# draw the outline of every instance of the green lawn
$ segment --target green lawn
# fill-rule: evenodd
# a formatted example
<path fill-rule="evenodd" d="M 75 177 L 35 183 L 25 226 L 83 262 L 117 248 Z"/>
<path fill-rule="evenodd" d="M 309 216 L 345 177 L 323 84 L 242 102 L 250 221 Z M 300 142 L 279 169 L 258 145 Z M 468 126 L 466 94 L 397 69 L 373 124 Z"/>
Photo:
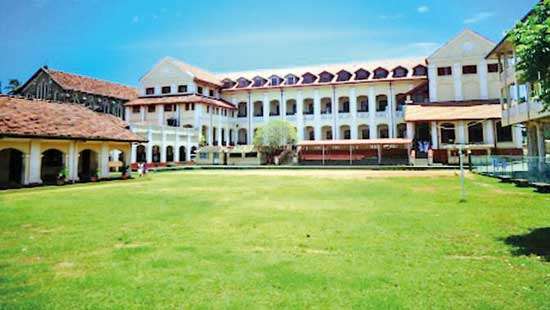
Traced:
<path fill-rule="evenodd" d="M 459 184 L 456 177 L 390 178 L 366 179 L 239 175 L 225 173 L 177 172 L 150 175 L 142 179 L 70 186 L 29 189 L 0 193 L 0 308 L 149 308 L 153 306 L 161 308 L 254 308 L 258 307 L 313 308 L 506 308 L 529 309 L 550 307 L 550 197 L 476 175 L 467 180 L 467 203 L 458 203 Z"/>

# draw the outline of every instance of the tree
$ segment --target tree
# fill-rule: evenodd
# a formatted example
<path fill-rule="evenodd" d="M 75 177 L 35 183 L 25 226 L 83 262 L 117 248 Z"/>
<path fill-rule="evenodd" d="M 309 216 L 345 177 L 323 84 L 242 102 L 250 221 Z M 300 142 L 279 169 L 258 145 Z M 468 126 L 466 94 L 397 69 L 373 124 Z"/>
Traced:
<path fill-rule="evenodd" d="M 509 34 L 515 47 L 518 60 L 516 68 L 520 74 L 520 78 L 522 82 L 529 82 L 533 87 L 535 98 L 542 102 L 545 110 L 550 109 L 550 0 L 541 0 L 534 8 Z"/>
<path fill-rule="evenodd" d="M 274 157 L 282 152 L 288 145 L 292 145 L 296 143 L 296 128 L 292 126 L 289 122 L 280 120 L 271 120 L 264 126 L 258 128 L 254 134 L 253 144 L 255 145 L 258 150 L 265 154 L 267 163 L 273 163 Z"/>
<path fill-rule="evenodd" d="M 8 86 L 5 87 L 5 89 L 8 93 L 9 94 L 13 94 L 16 89 L 21 85 L 18 79 L 10 79 L 8 83 Z"/>

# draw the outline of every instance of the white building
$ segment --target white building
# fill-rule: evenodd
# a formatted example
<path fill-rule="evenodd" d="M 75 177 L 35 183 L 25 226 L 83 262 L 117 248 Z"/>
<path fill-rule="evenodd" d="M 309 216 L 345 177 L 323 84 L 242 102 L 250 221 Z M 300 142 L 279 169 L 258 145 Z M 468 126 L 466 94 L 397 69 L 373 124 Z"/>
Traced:
<path fill-rule="evenodd" d="M 133 130 L 148 140 L 147 144 L 134 147 L 132 162 L 143 161 L 160 165 L 172 162 L 188 161 L 201 140 L 210 145 L 251 144 L 255 129 L 274 119 L 287 120 L 297 128 L 298 141 L 404 138 L 428 143 L 434 151 L 436 159 L 442 162 L 450 162 L 458 144 L 474 146 L 486 153 L 521 153 L 521 128 L 502 127 L 500 116 L 492 113 L 499 96 L 497 63 L 486 62 L 485 56 L 496 44 L 467 29 L 427 58 L 400 59 L 344 64 L 337 64 L 281 69 L 213 74 L 171 58 L 165 58 L 140 80 L 140 97 L 126 104 L 126 116 Z M 412 119 L 407 122 L 406 105 L 417 105 L 416 111 L 435 105 L 442 107 L 449 106 L 452 116 L 444 112 L 434 115 L 433 119 Z M 471 118 L 462 115 L 470 115 L 471 106 L 483 106 L 481 115 Z M 462 113 L 462 106 L 470 112 Z"/>

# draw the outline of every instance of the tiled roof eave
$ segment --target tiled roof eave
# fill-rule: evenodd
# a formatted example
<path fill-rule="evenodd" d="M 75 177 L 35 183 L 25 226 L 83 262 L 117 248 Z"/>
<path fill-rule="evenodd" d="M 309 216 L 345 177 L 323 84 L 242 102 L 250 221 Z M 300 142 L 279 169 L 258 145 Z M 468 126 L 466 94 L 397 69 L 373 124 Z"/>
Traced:
<path fill-rule="evenodd" d="M 26 134 L 4 133 L 0 133 L 0 138 L 20 138 L 39 139 L 62 140 L 68 140 L 91 141 L 103 141 L 116 142 L 131 143 L 135 142 L 140 143 L 145 143 L 149 141 L 146 139 L 121 139 L 104 137 L 82 136 L 75 136 L 53 135 L 44 135 Z"/>

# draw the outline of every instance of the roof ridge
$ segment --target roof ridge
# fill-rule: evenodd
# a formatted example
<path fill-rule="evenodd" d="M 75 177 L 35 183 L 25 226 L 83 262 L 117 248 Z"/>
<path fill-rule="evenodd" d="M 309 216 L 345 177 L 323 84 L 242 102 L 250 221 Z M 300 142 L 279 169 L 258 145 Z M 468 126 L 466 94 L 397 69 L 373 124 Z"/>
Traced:
<path fill-rule="evenodd" d="M 42 68 L 48 72 L 51 71 L 83 78 L 96 81 L 101 82 L 118 85 L 124 87 L 136 90 L 139 88 L 132 86 L 131 86 L 118 82 L 110 81 L 105 79 L 101 79 L 94 77 L 77 73 L 74 73 L 56 69 L 54 69 L 47 67 L 49 68 Z"/>

